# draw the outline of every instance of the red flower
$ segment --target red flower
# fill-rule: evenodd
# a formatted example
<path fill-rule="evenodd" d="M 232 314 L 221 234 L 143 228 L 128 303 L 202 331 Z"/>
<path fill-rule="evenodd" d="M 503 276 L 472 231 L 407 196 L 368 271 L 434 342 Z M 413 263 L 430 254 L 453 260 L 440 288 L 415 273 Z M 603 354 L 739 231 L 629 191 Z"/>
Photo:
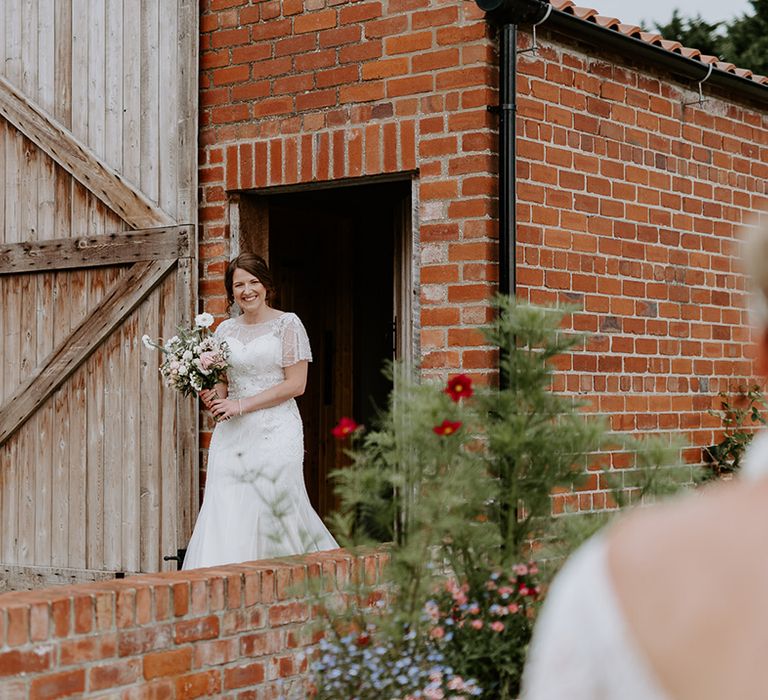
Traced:
<path fill-rule="evenodd" d="M 454 433 L 462 426 L 462 422 L 458 421 L 454 422 L 448 420 L 444 420 L 439 426 L 435 426 L 433 430 L 437 435 L 448 436 Z"/>
<path fill-rule="evenodd" d="M 347 417 L 342 417 L 339 422 L 331 431 L 333 436 L 339 439 L 343 439 L 358 429 L 359 426 L 354 419 Z"/>
<path fill-rule="evenodd" d="M 473 395 L 472 380 L 466 375 L 462 374 L 456 376 L 449 380 L 445 391 L 451 398 L 454 402 L 458 402 L 463 397 L 470 397 Z"/>
<path fill-rule="evenodd" d="M 363 647 L 368 646 L 371 642 L 371 637 L 367 633 L 363 632 L 357 638 L 356 642 L 358 647 Z"/>

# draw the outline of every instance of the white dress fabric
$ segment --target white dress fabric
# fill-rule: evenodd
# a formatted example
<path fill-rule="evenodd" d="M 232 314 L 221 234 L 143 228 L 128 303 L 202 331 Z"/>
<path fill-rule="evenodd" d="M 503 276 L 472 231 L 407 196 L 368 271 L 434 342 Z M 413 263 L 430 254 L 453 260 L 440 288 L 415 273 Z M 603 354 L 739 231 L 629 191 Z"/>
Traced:
<path fill-rule="evenodd" d="M 741 467 L 739 478 L 754 481 L 759 480 L 768 476 L 768 430 L 761 430 L 755 434 L 752 440 L 747 447 L 741 463 Z"/>
<path fill-rule="evenodd" d="M 635 647 L 613 587 L 607 565 L 606 539 L 598 534 L 576 551 L 554 580 L 536 624 L 524 675 L 522 700 L 670 700 L 659 684 L 642 654 Z M 768 477 L 768 429 L 757 433 L 747 449 L 743 459 L 739 478 L 754 481 Z"/>
<path fill-rule="evenodd" d="M 614 591 L 607 566 L 606 540 L 598 534 L 575 552 L 554 580 L 535 626 L 523 679 L 522 700 L 669 700 L 668 696 L 660 687 L 646 661 L 635 647 Z"/>
<path fill-rule="evenodd" d="M 184 570 L 338 548 L 337 544 L 310 504 L 303 477 L 303 426 L 295 400 L 291 399 L 278 405 L 235 416 L 215 426 L 209 450 L 207 473 L 203 502 L 183 564 Z M 235 400 L 256 395 L 284 381 L 284 368 L 304 360 L 311 361 L 311 350 L 305 329 L 296 314 L 285 313 L 274 319 L 260 324 L 243 324 L 240 318 L 224 320 L 216 330 L 216 335 L 226 340 L 231 351 L 228 375 L 228 397 Z"/>

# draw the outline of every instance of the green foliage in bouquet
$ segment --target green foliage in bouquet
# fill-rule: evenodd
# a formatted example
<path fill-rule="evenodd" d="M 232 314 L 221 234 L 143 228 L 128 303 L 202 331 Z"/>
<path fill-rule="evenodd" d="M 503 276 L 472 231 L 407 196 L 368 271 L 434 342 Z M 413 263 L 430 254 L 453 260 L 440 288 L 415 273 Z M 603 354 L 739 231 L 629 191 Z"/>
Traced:
<path fill-rule="evenodd" d="M 660 440 L 644 441 L 642 448 L 607 432 L 603 421 L 582 412 L 576 400 L 552 393 L 553 359 L 576 348 L 584 339 L 560 330 L 567 309 L 546 309 L 499 297 L 497 318 L 486 332 L 489 342 L 501 348 L 501 388 L 475 387 L 467 376 L 453 377 L 444 389 L 417 382 L 399 367 L 391 368 L 394 390 L 375 430 L 353 430 L 354 423 L 340 424 L 337 436 L 352 435 L 351 466 L 335 473 L 341 508 L 335 516 L 335 529 L 344 547 L 391 540 L 389 572 L 391 587 L 387 608 L 348 614 L 339 632 L 339 614 L 328 619 L 341 639 L 345 630 L 366 630 L 366 636 L 389 651 L 407 636 L 409 645 L 421 643 L 436 656 L 440 672 L 458 686 L 473 679 L 481 690 L 471 693 L 487 698 L 517 698 L 521 673 L 535 613 L 540 584 L 521 578 L 523 571 L 545 583 L 556 568 L 550 565 L 539 574 L 530 561 L 536 545 L 538 556 L 567 552 L 606 521 L 606 514 L 554 517 L 551 496 L 554 489 L 570 490 L 597 467 L 593 458 L 611 450 L 634 450 L 636 464 L 610 480 L 616 506 L 623 504 L 627 490 L 637 498 L 678 487 L 691 473 L 664 468 L 676 455 L 676 448 Z M 381 676 L 359 667 L 345 690 L 351 698 L 376 698 Z M 443 697 L 406 683 L 397 698 Z M 508 601 L 488 596 L 495 580 L 503 581 Z M 445 590 L 463 592 L 446 606 Z M 368 593 L 358 587 L 351 599 L 362 600 Z"/>

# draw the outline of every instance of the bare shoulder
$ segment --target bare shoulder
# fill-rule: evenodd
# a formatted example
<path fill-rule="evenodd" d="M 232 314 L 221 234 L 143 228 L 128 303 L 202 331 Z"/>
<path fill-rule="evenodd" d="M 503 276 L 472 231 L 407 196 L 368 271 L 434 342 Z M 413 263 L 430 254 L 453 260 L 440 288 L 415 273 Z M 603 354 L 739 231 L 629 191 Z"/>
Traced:
<path fill-rule="evenodd" d="M 747 538 L 760 522 L 768 524 L 768 510 L 765 505 L 768 494 L 768 479 L 754 482 L 736 480 L 691 491 L 660 504 L 635 510 L 613 527 L 608 539 L 609 558 L 614 562 L 629 566 L 634 560 L 638 565 L 647 564 L 646 558 L 658 559 L 667 553 L 680 557 L 681 549 L 715 552 L 721 547 L 731 547 L 734 532 L 742 531 Z"/>

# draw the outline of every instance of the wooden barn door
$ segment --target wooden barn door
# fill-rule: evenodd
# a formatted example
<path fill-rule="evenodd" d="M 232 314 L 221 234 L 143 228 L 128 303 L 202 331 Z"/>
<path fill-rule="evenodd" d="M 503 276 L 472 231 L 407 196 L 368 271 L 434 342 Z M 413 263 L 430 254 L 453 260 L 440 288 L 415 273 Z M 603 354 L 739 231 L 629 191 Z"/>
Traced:
<path fill-rule="evenodd" d="M 196 281 L 196 189 L 198 9 L 196 0 L 3 0 L 0 4 L 0 414 L 0 590 L 172 568 L 163 558 L 186 544 L 197 510 L 197 406 L 162 385 L 158 371 L 159 356 L 141 345 L 142 335 L 169 337 L 194 314 Z"/>

